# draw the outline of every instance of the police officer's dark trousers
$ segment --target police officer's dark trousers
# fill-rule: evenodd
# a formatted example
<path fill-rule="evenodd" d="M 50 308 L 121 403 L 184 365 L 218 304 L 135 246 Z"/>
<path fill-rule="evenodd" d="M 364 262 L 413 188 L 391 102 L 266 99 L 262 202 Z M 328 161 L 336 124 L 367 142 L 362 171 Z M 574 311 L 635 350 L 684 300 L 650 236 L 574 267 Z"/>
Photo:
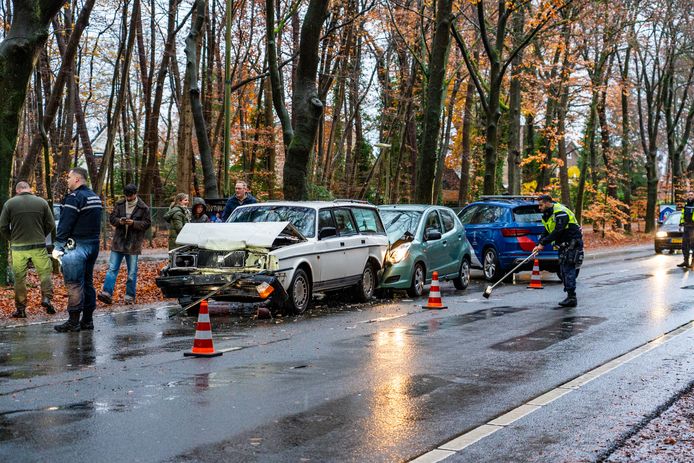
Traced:
<path fill-rule="evenodd" d="M 559 254 L 559 262 L 562 281 L 564 286 L 564 290 L 570 297 L 576 297 L 576 286 L 577 268 L 582 264 L 583 256 L 583 242 L 579 239 L 575 239 L 570 242 L 560 245 Z"/>
<path fill-rule="evenodd" d="M 694 238 L 694 226 L 685 226 L 683 229 L 682 246 L 683 262 L 688 265 L 690 264 L 690 253 L 692 249 L 692 241 Z"/>

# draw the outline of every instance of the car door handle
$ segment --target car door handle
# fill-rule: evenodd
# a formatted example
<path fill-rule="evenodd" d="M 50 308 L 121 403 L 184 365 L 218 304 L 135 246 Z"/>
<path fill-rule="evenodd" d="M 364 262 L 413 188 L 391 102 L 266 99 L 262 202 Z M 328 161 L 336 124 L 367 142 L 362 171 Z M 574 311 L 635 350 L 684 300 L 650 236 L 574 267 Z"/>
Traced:
<path fill-rule="evenodd" d="M 361 244 L 365 244 L 365 239 L 362 239 L 361 242 Z"/>
<path fill-rule="evenodd" d="M 343 247 L 345 246 L 345 243 L 344 242 L 340 242 L 340 246 Z"/>

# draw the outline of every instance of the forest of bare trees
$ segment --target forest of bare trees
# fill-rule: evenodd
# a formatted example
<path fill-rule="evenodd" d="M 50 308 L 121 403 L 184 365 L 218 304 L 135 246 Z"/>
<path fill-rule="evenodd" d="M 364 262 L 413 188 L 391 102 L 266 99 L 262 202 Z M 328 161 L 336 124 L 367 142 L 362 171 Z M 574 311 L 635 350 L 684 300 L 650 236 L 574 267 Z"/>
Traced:
<path fill-rule="evenodd" d="M 692 133 L 694 109 L 694 26 L 689 2 L 682 0 L 619 0 L 610 2 L 579 0 L 460 1 L 388 0 L 40 0 L 34 1 L 4 0 L 0 4 L 3 37 L 0 52 L 0 205 L 9 197 L 14 181 L 29 180 L 43 197 L 58 200 L 66 193 L 64 178 L 70 166 L 86 166 L 94 189 L 108 199 L 118 196 L 124 183 L 136 182 L 147 201 L 162 206 L 179 190 L 203 197 L 229 197 L 236 179 L 245 179 L 259 199 L 359 198 L 378 203 L 405 202 L 464 204 L 483 194 L 549 192 L 575 209 L 584 222 L 628 230 L 632 221 L 645 218 L 647 232 L 654 228 L 657 203 L 678 201 L 694 177 Z"/>

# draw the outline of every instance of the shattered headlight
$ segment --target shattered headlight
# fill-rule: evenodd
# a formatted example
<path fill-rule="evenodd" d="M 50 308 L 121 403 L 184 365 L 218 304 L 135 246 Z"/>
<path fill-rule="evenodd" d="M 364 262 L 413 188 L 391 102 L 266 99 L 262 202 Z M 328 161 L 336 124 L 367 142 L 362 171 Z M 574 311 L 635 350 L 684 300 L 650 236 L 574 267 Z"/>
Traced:
<path fill-rule="evenodd" d="M 409 250 L 411 246 L 411 242 L 407 242 L 409 243 L 404 243 L 391 250 L 388 254 L 388 261 L 394 264 L 396 264 L 400 262 L 407 257 Z"/>

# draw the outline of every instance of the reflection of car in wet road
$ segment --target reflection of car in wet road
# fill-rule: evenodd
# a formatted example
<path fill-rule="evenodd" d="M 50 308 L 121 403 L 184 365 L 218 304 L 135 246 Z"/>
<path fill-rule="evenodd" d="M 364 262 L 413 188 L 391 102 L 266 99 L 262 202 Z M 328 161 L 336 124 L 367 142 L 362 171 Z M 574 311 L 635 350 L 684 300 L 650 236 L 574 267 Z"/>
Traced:
<path fill-rule="evenodd" d="M 380 288 L 405 289 L 410 297 L 421 296 L 425 284 L 430 282 L 434 271 L 438 271 L 440 280 L 452 280 L 457 289 L 464 289 L 469 285 L 472 251 L 462 225 L 451 209 L 444 207 L 421 205 L 388 205 L 379 207 L 392 246 L 387 254 Z"/>
<path fill-rule="evenodd" d="M 542 215 L 537 204 L 531 197 L 509 196 L 483 196 L 481 201 L 473 202 L 461 210 L 458 215 L 465 228 L 466 234 L 487 280 L 498 280 L 504 273 L 527 257 L 532 251 L 544 231 L 544 227 L 541 221 Z M 538 256 L 541 270 L 558 271 L 558 252 L 548 245 Z M 533 262 L 529 261 L 526 265 L 518 270 L 531 270 Z"/>
<path fill-rule="evenodd" d="M 171 251 L 169 265 L 163 269 L 157 283 L 165 297 L 176 297 L 182 305 L 187 305 L 215 290 L 220 290 L 213 297 L 218 300 L 265 303 L 275 310 L 286 306 L 301 314 L 308 306 L 314 292 L 354 287 L 356 298 L 364 302 L 372 297 L 388 244 L 388 240 L 377 209 L 370 204 L 345 201 L 330 202 L 298 202 L 264 203 L 237 207 L 225 224 L 186 224 L 176 241 L 182 246 Z"/>
<path fill-rule="evenodd" d="M 680 229 L 679 225 L 681 216 L 681 212 L 675 212 L 670 214 L 663 224 L 661 225 L 656 233 L 654 241 L 654 248 L 656 253 L 661 253 L 665 250 L 669 250 L 672 252 L 676 250 L 681 250 L 683 233 Z"/>

